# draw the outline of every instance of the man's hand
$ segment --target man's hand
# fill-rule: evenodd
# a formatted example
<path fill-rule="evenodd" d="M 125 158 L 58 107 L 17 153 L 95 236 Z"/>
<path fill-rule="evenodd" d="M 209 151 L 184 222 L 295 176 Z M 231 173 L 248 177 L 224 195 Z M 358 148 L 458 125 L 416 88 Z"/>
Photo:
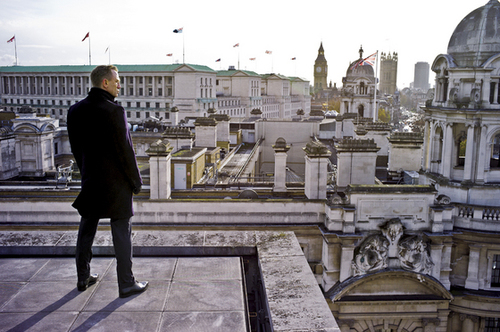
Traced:
<path fill-rule="evenodd" d="M 133 190 L 133 192 L 135 195 L 139 194 L 141 190 L 141 186 L 137 187 L 136 186 Z"/>

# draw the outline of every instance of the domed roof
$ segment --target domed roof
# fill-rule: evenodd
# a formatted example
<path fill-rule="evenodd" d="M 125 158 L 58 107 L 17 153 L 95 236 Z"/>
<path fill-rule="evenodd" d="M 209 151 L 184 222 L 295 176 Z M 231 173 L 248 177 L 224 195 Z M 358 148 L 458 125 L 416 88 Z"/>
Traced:
<path fill-rule="evenodd" d="M 448 46 L 448 53 L 454 58 L 455 62 L 458 67 L 478 67 L 484 64 L 484 62 L 494 55 L 500 53 L 500 4 L 498 0 L 490 0 L 486 5 L 478 8 L 470 13 L 459 23 L 451 37 Z"/>
<path fill-rule="evenodd" d="M 360 55 L 359 59 L 357 59 L 351 62 L 346 72 L 346 77 L 348 78 L 359 77 L 368 77 L 372 78 L 374 77 L 374 73 L 373 66 L 369 65 L 370 64 L 363 63 L 364 58 L 363 57 L 363 51 L 362 45 L 358 51 Z"/>
<path fill-rule="evenodd" d="M 348 68 L 346 74 L 347 77 L 359 77 L 357 76 L 370 77 L 370 78 L 374 77 L 374 71 L 372 66 L 367 64 L 358 66 L 356 68 L 352 69 L 352 63 Z M 359 59 L 355 61 L 359 61 L 361 59 Z"/>

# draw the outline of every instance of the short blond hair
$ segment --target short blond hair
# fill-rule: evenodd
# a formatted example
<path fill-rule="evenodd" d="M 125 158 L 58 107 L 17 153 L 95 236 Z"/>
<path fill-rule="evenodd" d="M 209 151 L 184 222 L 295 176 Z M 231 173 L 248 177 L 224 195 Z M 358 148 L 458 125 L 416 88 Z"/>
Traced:
<path fill-rule="evenodd" d="M 111 79 L 113 76 L 112 71 L 114 71 L 118 72 L 118 68 L 116 66 L 112 65 L 102 65 L 95 67 L 92 71 L 90 76 L 93 88 L 94 87 L 101 87 L 103 79 Z"/>

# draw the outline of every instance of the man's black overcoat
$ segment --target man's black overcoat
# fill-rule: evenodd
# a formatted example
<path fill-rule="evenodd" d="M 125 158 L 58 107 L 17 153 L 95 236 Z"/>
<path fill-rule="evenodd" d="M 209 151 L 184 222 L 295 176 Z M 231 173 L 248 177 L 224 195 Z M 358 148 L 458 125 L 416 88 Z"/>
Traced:
<path fill-rule="evenodd" d="M 137 164 L 124 109 L 114 101 L 114 97 L 105 90 L 98 88 L 92 88 L 87 97 L 70 108 L 67 119 L 67 127 L 71 148 L 82 176 L 82 190 L 73 204 L 82 217 L 89 218 L 93 217 L 102 218 L 128 218 L 133 215 L 132 200 L 134 190 L 139 190 L 142 184 L 142 180 Z"/>

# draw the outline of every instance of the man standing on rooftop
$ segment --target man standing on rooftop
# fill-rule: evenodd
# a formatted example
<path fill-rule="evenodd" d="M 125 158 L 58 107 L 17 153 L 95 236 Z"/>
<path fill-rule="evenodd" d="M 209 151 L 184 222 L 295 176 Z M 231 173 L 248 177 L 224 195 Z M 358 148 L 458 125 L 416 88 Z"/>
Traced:
<path fill-rule="evenodd" d="M 121 87 L 117 67 L 110 65 L 96 67 L 91 74 L 92 88 L 86 98 L 69 108 L 67 126 L 71 148 L 82 176 L 80 193 L 73 204 L 81 216 L 76 249 L 76 262 L 78 279 L 77 287 L 80 292 L 98 281 L 98 274 L 90 274 L 90 262 L 92 258 L 92 245 L 100 218 L 110 218 L 112 235 L 117 264 L 117 274 L 120 297 L 126 297 L 146 290 L 149 282 L 137 282 L 132 272 L 131 218 L 133 214 L 132 202 L 134 193 L 137 194 L 141 191 L 142 181 L 137 164 L 124 109 L 115 102 Z"/>

